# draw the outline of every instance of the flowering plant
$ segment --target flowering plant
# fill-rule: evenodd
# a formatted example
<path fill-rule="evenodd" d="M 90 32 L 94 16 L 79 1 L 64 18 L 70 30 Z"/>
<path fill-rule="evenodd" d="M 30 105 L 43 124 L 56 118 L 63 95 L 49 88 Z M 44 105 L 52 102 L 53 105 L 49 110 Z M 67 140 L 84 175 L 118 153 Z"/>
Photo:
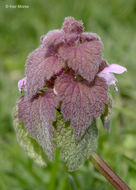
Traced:
<path fill-rule="evenodd" d="M 112 100 L 109 91 L 108 92 L 109 85 L 113 85 L 116 91 L 118 90 L 116 84 L 117 80 L 113 73 L 120 74 L 127 70 L 125 68 L 116 64 L 108 65 L 107 61 L 103 59 L 102 55 L 103 45 L 99 36 L 93 33 L 86 33 L 85 34 L 82 21 L 77 21 L 71 17 L 66 17 L 61 29 L 48 32 L 47 35 L 41 37 L 41 45 L 29 55 L 26 64 L 26 77 L 19 81 L 18 86 L 20 92 L 24 91 L 25 95 L 21 96 L 17 103 L 14 113 L 15 122 L 14 122 L 18 140 L 21 145 L 36 162 L 44 166 L 47 158 L 53 161 L 55 149 L 59 149 L 62 157 L 70 171 L 77 169 L 94 152 L 97 146 L 97 133 L 96 119 L 100 117 L 106 129 L 109 129 L 110 117 L 112 106 Z"/>

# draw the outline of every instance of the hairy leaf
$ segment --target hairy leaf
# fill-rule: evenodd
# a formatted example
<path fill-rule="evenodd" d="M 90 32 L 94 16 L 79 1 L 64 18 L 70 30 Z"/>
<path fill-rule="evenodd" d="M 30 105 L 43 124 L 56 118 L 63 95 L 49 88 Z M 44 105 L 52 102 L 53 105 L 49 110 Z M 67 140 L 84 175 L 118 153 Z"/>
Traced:
<path fill-rule="evenodd" d="M 13 111 L 13 113 L 14 121 L 13 119 L 14 124 L 14 128 L 16 132 L 16 134 L 17 140 L 20 146 L 25 150 L 29 157 L 33 159 L 36 163 L 42 166 L 46 166 L 46 162 L 45 162 L 47 159 L 47 155 L 46 157 L 45 153 L 40 145 L 29 135 L 27 130 L 25 129 L 24 124 L 23 122 L 19 122 L 18 117 L 18 106 L 16 106 Z"/>
<path fill-rule="evenodd" d="M 97 34 L 93 33 L 91 33 L 85 32 L 81 34 L 81 40 L 84 41 L 89 41 L 96 40 L 100 40 L 100 38 Z"/>
<path fill-rule="evenodd" d="M 40 47 L 30 54 L 27 61 L 26 67 L 26 71 L 27 83 L 26 81 L 27 95 L 30 99 L 31 98 L 35 95 L 36 95 L 37 91 L 42 89 L 45 85 L 45 81 L 49 80 L 50 78 L 56 74 L 63 68 L 63 64 L 61 59 L 54 56 L 46 57 L 47 49 L 41 46 Z"/>
<path fill-rule="evenodd" d="M 82 21 L 77 21 L 72 17 L 66 17 L 62 27 L 62 30 L 66 33 L 75 33 L 79 34 L 83 32 L 83 30 L 84 30 Z"/>
<path fill-rule="evenodd" d="M 105 129 L 109 132 L 110 128 L 110 121 L 112 110 L 112 97 L 109 93 L 108 98 L 108 102 L 105 106 L 105 108 L 104 112 L 101 116 L 101 119 Z"/>
<path fill-rule="evenodd" d="M 64 37 L 64 32 L 61 30 L 54 30 L 50 31 L 46 34 L 48 35 L 45 35 L 42 39 L 42 44 L 48 47 L 52 45 L 54 46 L 58 46 L 56 45 L 63 43 Z"/>
<path fill-rule="evenodd" d="M 86 81 L 79 82 L 73 80 L 73 75 L 64 74 L 61 76 L 57 78 L 55 85 L 55 91 L 58 96 L 60 101 L 62 101 L 61 110 L 61 111 L 64 116 L 64 120 L 70 120 L 71 122 L 71 126 L 74 130 L 74 134 L 76 139 L 78 139 L 83 135 L 85 131 L 89 126 L 90 125 L 93 118 L 94 117 L 96 118 L 102 114 L 104 110 L 104 106 L 107 101 L 107 94 L 108 88 L 104 79 L 102 78 L 96 77 L 96 78 L 93 84 L 87 84 Z"/>
<path fill-rule="evenodd" d="M 48 34 L 46 36 L 42 37 L 41 41 L 42 45 L 47 47 L 48 48 L 47 55 L 49 54 L 50 56 L 50 54 L 55 52 L 52 51 L 50 51 L 54 49 L 56 52 L 55 51 L 56 54 L 59 47 L 65 44 L 69 45 L 73 45 L 78 38 L 79 38 L 77 34 L 75 33 L 66 33 L 62 30 L 55 30 L 48 32 Z"/>
<path fill-rule="evenodd" d="M 59 147 L 61 154 L 61 155 L 64 160 L 65 161 L 69 171 L 73 171 L 77 169 L 89 158 L 93 151 L 95 151 L 97 146 L 97 136 L 98 134 L 95 119 L 85 132 L 84 136 L 78 141 L 75 140 L 74 136 L 73 131 L 70 126 L 70 122 L 64 122 L 63 117 L 60 113 L 57 113 L 57 122 L 54 123 L 55 128 L 54 135 L 54 141 L 58 149 Z"/>
<path fill-rule="evenodd" d="M 82 77 L 90 82 L 93 81 L 95 76 L 99 69 L 99 66 L 102 60 L 102 45 L 101 41 L 97 40 L 92 40 L 94 41 L 86 42 L 85 42 L 81 44 L 77 44 L 73 47 L 69 46 L 64 46 L 60 47 L 58 52 L 65 61 L 67 61 L 68 66 L 73 69 L 76 73 L 82 76 Z"/>
<path fill-rule="evenodd" d="M 99 68 L 99 72 L 100 72 L 106 67 L 108 67 L 108 63 L 104 60 L 101 60 L 103 61 L 101 62 Z"/>
<path fill-rule="evenodd" d="M 55 106 L 56 108 L 58 103 L 56 97 L 55 95 L 54 95 L 52 90 L 50 89 L 45 92 L 45 94 L 40 95 L 32 100 L 31 101 L 27 100 L 26 96 L 22 97 L 19 102 L 18 105 L 19 109 L 18 111 L 19 121 L 21 121 L 25 123 L 25 126 L 29 133 L 33 138 L 37 140 L 37 141 L 42 147 L 46 153 L 48 155 L 49 159 L 53 160 L 54 148 L 52 144 L 52 121 L 55 120 Z"/>

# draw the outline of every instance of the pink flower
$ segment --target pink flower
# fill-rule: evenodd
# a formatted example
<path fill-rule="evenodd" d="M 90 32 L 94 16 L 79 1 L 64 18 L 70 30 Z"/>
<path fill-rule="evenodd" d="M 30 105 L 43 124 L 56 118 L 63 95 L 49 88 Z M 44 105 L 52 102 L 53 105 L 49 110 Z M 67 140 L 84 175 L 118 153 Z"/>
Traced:
<path fill-rule="evenodd" d="M 125 72 L 126 71 L 128 70 L 124 67 L 117 64 L 112 64 L 110 65 L 109 66 L 104 68 L 102 71 L 97 74 L 98 76 L 104 78 L 106 81 L 108 86 L 109 85 L 114 85 L 115 90 L 118 91 L 118 89 L 116 83 L 118 81 L 114 75 L 113 73 L 117 74 L 121 74 Z"/>
<path fill-rule="evenodd" d="M 26 77 L 24 78 L 20 80 L 19 80 L 18 85 L 19 93 L 20 91 L 21 93 L 22 89 L 26 92 L 27 91 L 26 86 Z"/>

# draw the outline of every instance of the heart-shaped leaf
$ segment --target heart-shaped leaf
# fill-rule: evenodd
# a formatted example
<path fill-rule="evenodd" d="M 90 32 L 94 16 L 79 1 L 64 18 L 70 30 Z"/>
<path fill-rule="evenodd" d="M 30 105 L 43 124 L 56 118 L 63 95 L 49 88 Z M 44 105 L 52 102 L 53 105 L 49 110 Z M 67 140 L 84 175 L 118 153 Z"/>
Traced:
<path fill-rule="evenodd" d="M 71 126 L 74 130 L 74 134 L 76 139 L 78 140 L 84 133 L 91 123 L 92 119 L 98 117 L 103 113 L 104 109 L 105 103 L 107 103 L 108 88 L 104 79 L 102 78 L 96 77 L 96 78 L 93 84 L 89 84 L 84 81 L 79 82 L 74 80 L 73 75 L 63 74 L 56 80 L 55 87 L 55 92 L 56 92 L 59 99 L 62 103 L 61 108 L 61 113 L 63 114 L 64 118 L 65 121 L 70 120 L 71 124 Z"/>
<path fill-rule="evenodd" d="M 60 72 L 61 70 L 64 66 L 61 58 L 58 58 L 54 56 L 46 57 L 47 50 L 45 47 L 41 46 L 38 48 L 33 52 L 29 55 L 26 66 L 26 72 L 27 82 L 26 80 L 27 95 L 29 99 L 36 95 L 38 90 L 41 90 L 44 86 L 45 88 L 45 82 L 51 79 L 51 77 Z"/>
<path fill-rule="evenodd" d="M 90 82 L 93 81 L 95 76 L 99 69 L 99 66 L 102 60 L 102 51 L 103 47 L 101 41 L 97 40 L 93 40 L 89 42 L 85 42 L 81 44 L 78 44 L 74 46 L 64 46 L 60 47 L 58 53 L 59 51 L 60 56 L 67 62 L 69 68 L 71 68 L 78 74 L 82 76 L 82 77 Z"/>
<path fill-rule="evenodd" d="M 48 156 L 50 160 L 53 160 L 54 156 L 54 148 L 52 142 L 52 129 L 53 131 L 52 125 L 52 121 L 55 120 L 55 107 L 57 107 L 58 102 L 55 95 L 54 96 L 53 90 L 49 89 L 50 90 L 46 90 L 44 94 L 42 94 L 30 101 L 25 96 L 20 99 L 18 105 L 18 114 L 19 120 L 20 122 L 24 122 L 25 126 L 29 133 L 29 135 L 33 137 L 42 147 Z"/>
<path fill-rule="evenodd" d="M 18 106 L 16 106 L 13 111 L 13 117 L 14 117 L 13 121 L 14 125 L 14 130 L 15 128 L 17 140 L 20 146 L 25 150 L 29 157 L 33 159 L 36 163 L 42 166 L 46 166 L 47 155 L 46 157 L 45 153 L 40 145 L 29 135 L 27 130 L 25 129 L 24 124 L 23 122 L 19 122 L 18 117 Z"/>

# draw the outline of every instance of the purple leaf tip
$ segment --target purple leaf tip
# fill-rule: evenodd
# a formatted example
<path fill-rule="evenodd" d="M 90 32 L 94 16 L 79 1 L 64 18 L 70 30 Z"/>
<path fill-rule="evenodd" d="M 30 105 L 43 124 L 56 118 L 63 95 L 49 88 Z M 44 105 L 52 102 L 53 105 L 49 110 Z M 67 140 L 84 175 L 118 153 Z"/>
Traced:
<path fill-rule="evenodd" d="M 75 33 L 79 34 L 83 32 L 84 28 L 83 27 L 83 23 L 81 21 L 77 21 L 72 17 L 66 17 L 64 23 L 62 27 L 62 30 L 66 33 Z"/>

